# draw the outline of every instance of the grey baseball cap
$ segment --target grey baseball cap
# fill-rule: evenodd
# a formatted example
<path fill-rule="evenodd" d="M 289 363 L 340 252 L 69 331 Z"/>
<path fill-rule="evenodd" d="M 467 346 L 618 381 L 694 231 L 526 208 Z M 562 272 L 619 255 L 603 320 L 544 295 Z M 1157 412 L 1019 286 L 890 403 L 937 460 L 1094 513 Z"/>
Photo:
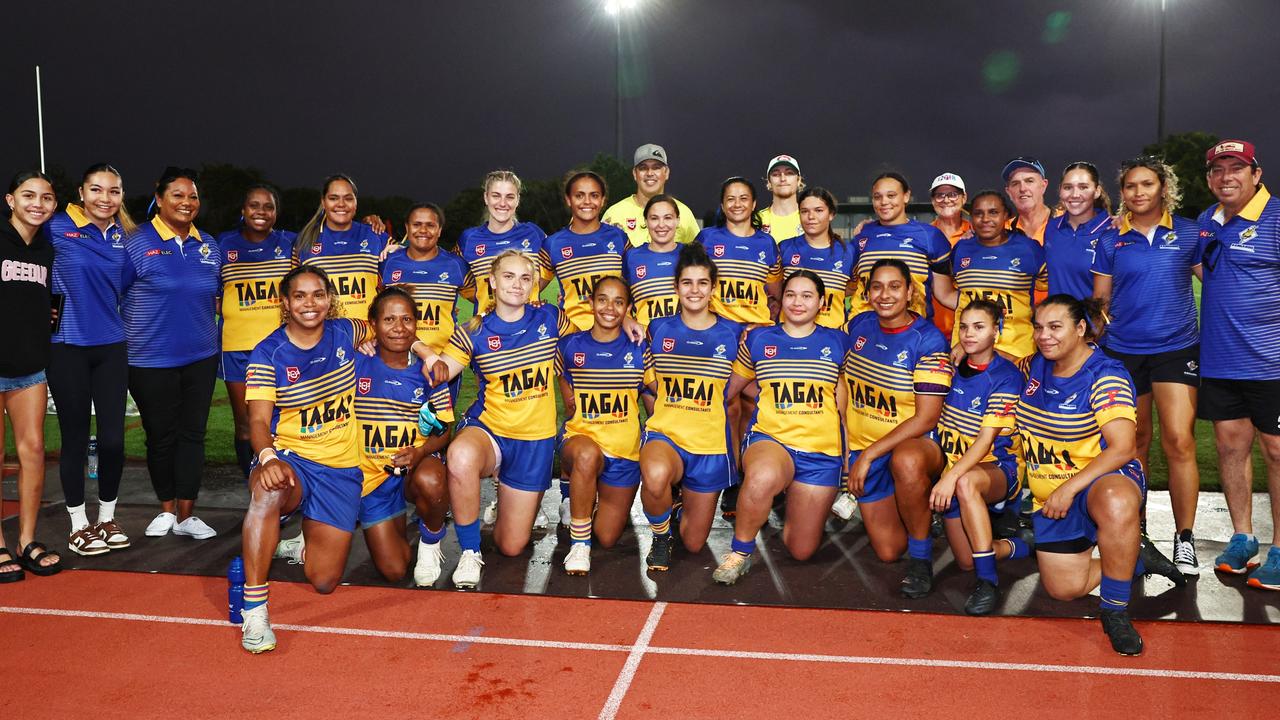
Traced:
<path fill-rule="evenodd" d="M 648 143 L 637 148 L 634 154 L 633 167 L 638 165 L 647 160 L 656 160 L 666 165 L 668 164 L 667 158 L 667 154 L 664 148 L 656 144 Z"/>

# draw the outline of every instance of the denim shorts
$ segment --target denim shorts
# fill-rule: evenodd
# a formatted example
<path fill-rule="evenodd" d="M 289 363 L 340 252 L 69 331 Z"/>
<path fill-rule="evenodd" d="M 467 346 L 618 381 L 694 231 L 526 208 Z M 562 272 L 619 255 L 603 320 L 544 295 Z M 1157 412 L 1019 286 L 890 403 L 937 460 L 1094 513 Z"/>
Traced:
<path fill-rule="evenodd" d="M 46 382 L 46 373 L 44 369 L 29 375 L 18 377 L 0 377 L 0 393 L 20 390 L 37 384 Z"/>

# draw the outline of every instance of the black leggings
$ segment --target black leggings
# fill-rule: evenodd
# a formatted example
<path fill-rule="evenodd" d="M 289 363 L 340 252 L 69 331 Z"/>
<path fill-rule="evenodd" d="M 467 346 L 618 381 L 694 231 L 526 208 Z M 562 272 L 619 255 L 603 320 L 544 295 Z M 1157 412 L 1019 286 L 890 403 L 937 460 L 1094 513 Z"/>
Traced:
<path fill-rule="evenodd" d="M 48 385 L 57 406 L 57 417 L 61 439 L 60 478 L 66 505 L 72 507 L 85 504 L 85 467 L 90 434 L 91 403 L 96 419 L 96 435 L 98 446 L 98 496 L 101 501 L 117 500 L 124 460 L 124 421 L 128 372 L 126 345 L 122 342 L 96 346 L 79 346 L 62 343 L 52 343 L 47 375 Z"/>
<path fill-rule="evenodd" d="M 129 387 L 139 410 L 146 439 L 148 471 L 158 500 L 165 502 L 173 500 L 195 500 L 199 493 L 204 462 L 204 441 L 218 363 L 218 354 L 208 358 L 175 368 L 152 368 L 129 366 Z"/>

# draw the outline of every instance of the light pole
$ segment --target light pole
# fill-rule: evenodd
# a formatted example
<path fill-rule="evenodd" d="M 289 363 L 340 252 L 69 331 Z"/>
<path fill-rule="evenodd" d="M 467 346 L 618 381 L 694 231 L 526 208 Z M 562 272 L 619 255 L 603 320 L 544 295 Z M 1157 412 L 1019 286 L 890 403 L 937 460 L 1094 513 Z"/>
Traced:
<path fill-rule="evenodd" d="M 1160 0 L 1160 25 L 1159 48 L 1159 72 L 1157 130 L 1157 144 L 1161 143 L 1165 137 L 1165 107 L 1166 85 L 1166 12 L 1167 0 Z"/>
<path fill-rule="evenodd" d="M 604 10 L 613 18 L 615 33 L 615 157 L 623 160 L 622 117 L 622 101 L 623 68 L 622 53 L 622 14 L 635 8 L 639 0 L 604 0 Z"/>

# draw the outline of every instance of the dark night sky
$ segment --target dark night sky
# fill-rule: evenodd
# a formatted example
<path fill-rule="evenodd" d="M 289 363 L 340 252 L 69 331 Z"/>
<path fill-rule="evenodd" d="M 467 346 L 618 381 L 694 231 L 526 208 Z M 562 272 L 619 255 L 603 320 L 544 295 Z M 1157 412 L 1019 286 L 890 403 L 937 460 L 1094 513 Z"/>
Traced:
<path fill-rule="evenodd" d="M 366 192 L 445 201 L 495 167 L 512 167 L 526 177 L 551 177 L 614 146 L 614 27 L 596 0 L 492 0 L 484 2 L 336 2 L 329 0 L 89 3 L 78 0 L 50 0 L 7 8 L 0 59 L 9 87 L 0 121 L 0 174 L 37 162 L 33 64 L 42 64 L 47 161 L 77 174 L 87 163 L 105 159 L 122 168 L 130 194 L 142 191 L 166 164 L 221 162 L 257 166 L 281 186 L 314 185 L 334 170 L 352 173 Z M 640 10 L 624 19 L 625 42 L 635 49 L 635 94 L 624 104 L 624 154 L 643 142 L 660 142 L 671 153 L 672 189 L 700 211 L 714 204 L 719 179 L 734 173 L 761 177 L 768 157 L 783 151 L 798 156 L 808 183 L 826 185 L 842 196 L 866 194 L 870 178 L 883 169 L 903 170 L 921 188 L 941 170 L 960 171 L 972 189 L 995 184 L 1004 159 L 1022 152 L 1041 156 L 1053 175 L 1067 162 L 1087 158 L 1109 171 L 1155 137 L 1159 0 L 1051 2 L 735 2 L 728 0 L 642 0 Z M 1168 0 L 1168 132 L 1199 130 L 1254 140 L 1263 162 L 1280 155 L 1280 52 L 1276 44 L 1280 2 Z"/>

